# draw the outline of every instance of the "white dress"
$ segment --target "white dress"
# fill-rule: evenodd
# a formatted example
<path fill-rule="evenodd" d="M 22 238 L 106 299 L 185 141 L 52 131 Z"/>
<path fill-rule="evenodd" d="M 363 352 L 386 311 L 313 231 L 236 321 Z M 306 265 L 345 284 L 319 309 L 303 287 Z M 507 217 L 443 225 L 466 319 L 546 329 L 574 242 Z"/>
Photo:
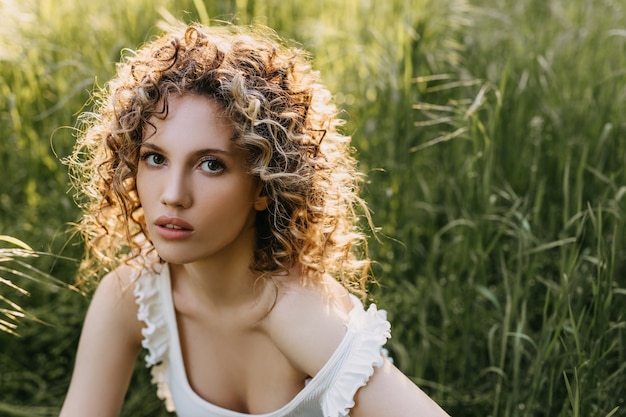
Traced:
<path fill-rule="evenodd" d="M 379 310 L 372 304 L 366 311 L 357 297 L 351 296 L 354 305 L 349 315 L 346 334 L 337 349 L 318 373 L 307 381 L 305 386 L 294 398 L 281 408 L 269 413 L 254 416 L 261 417 L 349 417 L 349 409 L 354 406 L 354 396 L 358 389 L 366 384 L 375 367 L 381 367 L 386 350 L 382 348 L 390 336 L 390 326 L 384 310 Z M 175 411 L 179 417 L 249 417 L 253 415 L 232 411 L 209 403 L 194 392 L 188 381 L 182 356 L 170 283 L 169 268 L 166 264 L 156 264 L 152 270 L 144 269 L 136 272 L 134 293 L 139 307 L 138 318 L 145 323 L 142 346 L 148 350 L 145 359 L 147 366 L 151 368 L 152 380 L 157 386 L 157 396 L 164 400 L 167 411 Z"/>

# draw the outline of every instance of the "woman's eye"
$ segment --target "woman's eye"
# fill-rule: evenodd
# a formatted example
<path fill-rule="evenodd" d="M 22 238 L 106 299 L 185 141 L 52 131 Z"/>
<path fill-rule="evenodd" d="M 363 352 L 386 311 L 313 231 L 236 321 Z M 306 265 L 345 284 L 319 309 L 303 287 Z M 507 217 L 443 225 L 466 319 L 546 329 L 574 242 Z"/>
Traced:
<path fill-rule="evenodd" d="M 155 167 L 163 165 L 165 163 L 165 159 L 162 155 L 155 153 L 147 153 L 143 155 L 142 155 L 141 159 L 146 162 L 149 166 L 153 166 Z"/>
<path fill-rule="evenodd" d="M 200 162 L 200 169 L 205 172 L 210 173 L 218 173 L 223 171 L 225 167 L 223 163 L 219 160 L 218 159 L 210 158 L 211 159 L 206 159 Z"/>

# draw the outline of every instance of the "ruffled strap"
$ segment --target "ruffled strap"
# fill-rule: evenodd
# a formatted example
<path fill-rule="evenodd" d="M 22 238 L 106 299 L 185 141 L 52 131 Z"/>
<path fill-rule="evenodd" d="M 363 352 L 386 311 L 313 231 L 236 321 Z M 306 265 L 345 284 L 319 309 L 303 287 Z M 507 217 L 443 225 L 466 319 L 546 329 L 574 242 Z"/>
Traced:
<path fill-rule="evenodd" d="M 142 345 L 147 351 L 145 358 L 146 366 L 151 368 L 152 383 L 157 385 L 157 396 L 165 402 L 166 409 L 171 412 L 175 410 L 167 379 L 168 332 L 167 321 L 160 298 L 160 287 L 163 281 L 160 276 L 166 266 L 162 264 L 156 264 L 151 268 L 143 267 L 140 272 L 135 272 L 137 276 L 134 280 L 134 293 L 138 309 L 138 319 L 146 324 L 142 331 L 143 338 Z"/>
<path fill-rule="evenodd" d="M 358 389 L 366 385 L 369 379 L 373 375 L 375 368 L 382 366 L 386 353 L 383 346 L 390 337 L 390 324 L 387 320 L 387 314 L 385 310 L 379 310 L 373 303 L 366 311 L 357 297 L 353 297 L 355 306 L 350 313 L 347 329 L 347 336 L 352 338 L 351 352 L 342 365 L 331 387 L 322 400 L 322 409 L 324 417 L 344 417 L 349 415 L 349 410 L 355 405 L 354 398 Z"/>

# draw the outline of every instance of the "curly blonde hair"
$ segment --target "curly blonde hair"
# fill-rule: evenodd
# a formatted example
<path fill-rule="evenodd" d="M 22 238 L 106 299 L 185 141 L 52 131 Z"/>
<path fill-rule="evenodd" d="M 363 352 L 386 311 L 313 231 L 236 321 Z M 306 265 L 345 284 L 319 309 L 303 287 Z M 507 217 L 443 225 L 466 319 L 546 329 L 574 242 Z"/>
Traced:
<path fill-rule="evenodd" d="M 367 207 L 358 194 L 358 186 L 361 180 L 348 138 L 337 131 L 343 123 L 328 91 L 312 68 L 308 54 L 301 49 L 289 47 L 271 30 L 262 26 L 246 27 L 231 25 L 212 27 L 193 25 L 171 31 L 129 55 L 118 65 L 117 76 L 95 95 L 95 110 L 79 118 L 82 125 L 75 149 L 69 160 L 71 174 L 84 214 L 79 225 L 87 244 L 87 254 L 81 268 L 83 278 L 99 274 L 98 265 L 110 268 L 124 260 L 142 256 L 153 246 L 147 241 L 141 203 L 137 196 L 135 181 L 139 148 L 151 116 L 166 116 L 168 99 L 173 95 L 195 94 L 214 100 L 220 104 L 225 115 L 232 120 L 237 134 L 233 142 L 247 152 L 249 173 L 259 180 L 270 201 L 269 208 L 257 214 L 257 245 L 250 268 L 262 274 L 284 273 L 296 265 L 303 269 L 305 278 L 316 280 L 324 273 L 331 274 L 353 292 L 364 294 L 369 268 L 365 236 L 358 226 L 360 214 L 368 217 Z"/>

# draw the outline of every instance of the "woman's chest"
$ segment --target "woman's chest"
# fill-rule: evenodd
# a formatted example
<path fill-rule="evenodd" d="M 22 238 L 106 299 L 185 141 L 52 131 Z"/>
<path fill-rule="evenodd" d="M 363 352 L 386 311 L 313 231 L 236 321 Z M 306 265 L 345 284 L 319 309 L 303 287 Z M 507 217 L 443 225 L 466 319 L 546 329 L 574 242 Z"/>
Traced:
<path fill-rule="evenodd" d="M 267 333 L 260 328 L 233 325 L 227 321 L 201 321 L 181 315 L 177 315 L 177 324 L 183 365 L 187 380 L 191 388 L 199 397 L 212 404 L 227 409 L 249 414 L 263 414 L 279 409 L 296 396 L 303 388 L 307 375 L 295 369 L 276 347 Z"/>

